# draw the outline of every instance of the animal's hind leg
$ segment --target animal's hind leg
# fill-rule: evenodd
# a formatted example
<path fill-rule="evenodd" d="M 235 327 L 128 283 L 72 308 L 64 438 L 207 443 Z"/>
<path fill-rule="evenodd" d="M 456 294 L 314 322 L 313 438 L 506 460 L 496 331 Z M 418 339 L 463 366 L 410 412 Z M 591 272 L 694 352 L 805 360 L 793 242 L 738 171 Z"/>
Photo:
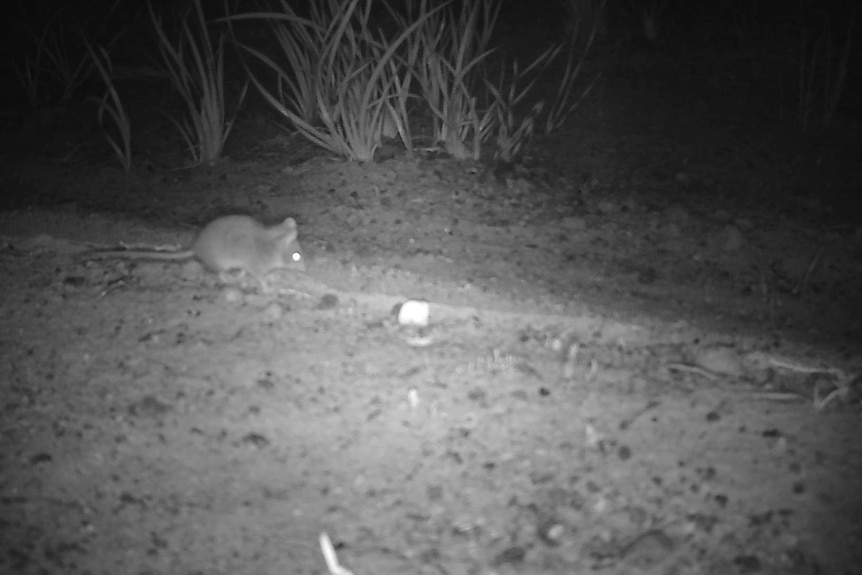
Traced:
<path fill-rule="evenodd" d="M 250 277 L 259 283 L 263 293 L 270 293 L 271 291 L 269 284 L 261 277 L 247 273 L 245 270 L 238 270 L 238 273 L 231 273 L 231 271 L 223 271 L 219 273 L 219 278 L 221 282 L 227 285 L 235 285 L 243 283 L 243 280 Z"/>

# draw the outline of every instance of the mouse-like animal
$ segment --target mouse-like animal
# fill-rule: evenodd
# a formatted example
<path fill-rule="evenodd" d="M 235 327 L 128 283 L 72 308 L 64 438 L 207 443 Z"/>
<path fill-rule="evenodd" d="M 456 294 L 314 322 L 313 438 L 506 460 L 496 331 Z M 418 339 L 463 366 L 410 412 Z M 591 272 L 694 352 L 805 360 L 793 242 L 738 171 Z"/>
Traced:
<path fill-rule="evenodd" d="M 266 226 L 250 216 L 240 215 L 230 215 L 215 219 L 202 228 L 188 249 L 177 251 L 139 250 L 114 250 L 90 252 L 84 257 L 89 260 L 111 258 L 144 259 L 166 261 L 180 261 L 195 258 L 211 270 L 218 273 L 223 282 L 229 283 L 229 273 L 238 270 L 243 274 L 248 274 L 260 282 L 265 291 L 268 287 L 265 278 L 270 272 L 280 269 L 306 271 L 304 256 L 298 239 L 298 228 L 295 220 L 289 217 L 277 225 Z"/>

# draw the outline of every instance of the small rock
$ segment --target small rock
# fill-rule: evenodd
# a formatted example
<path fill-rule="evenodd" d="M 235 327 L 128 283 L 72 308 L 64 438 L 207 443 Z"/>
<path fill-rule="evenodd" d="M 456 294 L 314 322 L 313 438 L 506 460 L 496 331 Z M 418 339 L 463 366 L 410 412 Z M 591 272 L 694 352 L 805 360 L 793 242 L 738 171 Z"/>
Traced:
<path fill-rule="evenodd" d="M 339 300 L 337 295 L 328 293 L 322 296 L 315 309 L 321 310 L 325 310 L 332 309 L 338 306 Z"/>
<path fill-rule="evenodd" d="M 268 447 L 271 443 L 269 438 L 262 434 L 254 432 L 250 432 L 243 436 L 240 441 L 241 444 L 248 447 L 259 450 Z"/>
<path fill-rule="evenodd" d="M 285 308 L 281 303 L 277 302 L 271 302 L 263 308 L 262 313 L 263 317 L 267 320 L 275 322 L 283 318 L 287 310 Z"/>
<path fill-rule="evenodd" d="M 641 568 L 651 568 L 663 562 L 674 550 L 674 540 L 664 532 L 660 530 L 651 530 L 641 535 L 624 550 L 622 554 L 626 561 Z"/>
<path fill-rule="evenodd" d="M 523 562 L 526 556 L 526 550 L 520 546 L 513 546 L 501 551 L 492 561 L 493 566 L 499 566 L 507 564 L 519 564 Z"/>
<path fill-rule="evenodd" d="M 137 417 L 159 417 L 171 411 L 172 407 L 171 405 L 162 401 L 151 395 L 147 395 L 141 399 L 130 404 L 127 409 L 130 416 Z"/>
<path fill-rule="evenodd" d="M 239 289 L 235 287 L 227 287 L 222 291 L 221 296 L 226 302 L 231 303 L 239 303 L 244 300 L 244 296 L 243 292 Z"/>

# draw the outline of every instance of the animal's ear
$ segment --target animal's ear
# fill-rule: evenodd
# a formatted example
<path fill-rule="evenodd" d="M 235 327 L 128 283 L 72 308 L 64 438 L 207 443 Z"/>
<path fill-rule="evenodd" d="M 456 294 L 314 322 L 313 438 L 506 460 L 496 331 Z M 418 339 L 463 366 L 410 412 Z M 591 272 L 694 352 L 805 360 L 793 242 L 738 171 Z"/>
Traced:
<path fill-rule="evenodd" d="M 286 228 L 291 229 L 297 229 L 297 224 L 293 217 L 289 217 L 285 219 L 281 225 Z"/>
<path fill-rule="evenodd" d="M 298 234 L 298 230 L 294 227 L 293 229 L 285 230 L 284 234 L 280 238 L 282 243 L 285 245 L 291 244 L 296 241 Z"/>

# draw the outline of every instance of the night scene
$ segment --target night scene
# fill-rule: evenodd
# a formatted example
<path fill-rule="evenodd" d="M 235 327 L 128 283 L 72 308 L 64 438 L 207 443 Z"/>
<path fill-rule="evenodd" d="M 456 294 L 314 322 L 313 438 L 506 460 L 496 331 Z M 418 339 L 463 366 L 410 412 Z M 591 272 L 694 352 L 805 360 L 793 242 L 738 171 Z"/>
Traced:
<path fill-rule="evenodd" d="M 862 4 L 845 0 L 9 0 L 0 43 L 0 575 L 862 575 Z"/>

